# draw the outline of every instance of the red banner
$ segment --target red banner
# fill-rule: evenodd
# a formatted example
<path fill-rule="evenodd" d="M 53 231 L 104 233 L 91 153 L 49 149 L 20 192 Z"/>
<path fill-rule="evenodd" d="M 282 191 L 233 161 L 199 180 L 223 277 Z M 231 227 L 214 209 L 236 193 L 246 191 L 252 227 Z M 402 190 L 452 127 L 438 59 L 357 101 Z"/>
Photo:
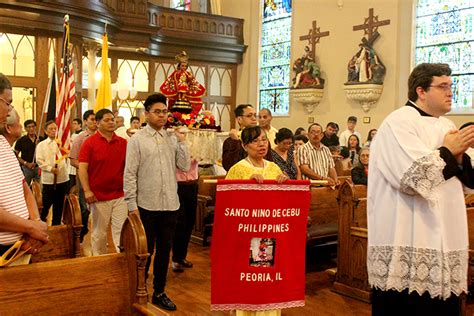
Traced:
<path fill-rule="evenodd" d="M 235 309 L 259 311 L 304 306 L 305 286 L 305 252 L 307 219 L 310 202 L 310 189 L 308 181 L 289 181 L 284 184 L 278 184 L 274 181 L 267 181 L 263 184 L 257 184 L 254 180 L 218 181 L 211 250 L 211 310 L 230 310 Z"/>

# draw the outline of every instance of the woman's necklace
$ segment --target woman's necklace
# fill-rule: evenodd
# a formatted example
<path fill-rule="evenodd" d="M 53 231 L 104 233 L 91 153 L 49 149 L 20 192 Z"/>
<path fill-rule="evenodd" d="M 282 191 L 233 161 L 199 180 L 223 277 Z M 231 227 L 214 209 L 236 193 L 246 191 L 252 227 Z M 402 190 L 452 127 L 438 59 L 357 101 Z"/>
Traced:
<path fill-rule="evenodd" d="M 266 166 L 266 162 L 267 161 L 263 160 L 263 167 L 259 167 L 255 165 L 249 157 L 246 158 L 246 160 L 258 171 L 262 170 L 261 171 L 262 176 L 264 176 Z"/>

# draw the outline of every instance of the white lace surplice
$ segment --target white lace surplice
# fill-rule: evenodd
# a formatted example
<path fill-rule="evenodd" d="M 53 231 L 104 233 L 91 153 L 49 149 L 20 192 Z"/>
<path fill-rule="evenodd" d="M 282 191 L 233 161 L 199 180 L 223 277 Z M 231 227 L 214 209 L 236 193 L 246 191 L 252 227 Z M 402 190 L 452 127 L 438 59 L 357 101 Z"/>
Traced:
<path fill-rule="evenodd" d="M 416 291 L 420 294 L 428 291 L 432 297 L 448 298 L 453 293 L 457 295 L 467 291 L 468 240 L 467 223 L 462 183 L 455 177 L 445 181 L 442 173 L 445 163 L 440 157 L 437 149 L 442 146 L 445 134 L 456 126 L 448 119 L 422 116 L 412 107 L 404 106 L 388 116 L 382 124 L 371 146 L 368 187 L 368 272 L 370 285 L 383 290 Z"/>

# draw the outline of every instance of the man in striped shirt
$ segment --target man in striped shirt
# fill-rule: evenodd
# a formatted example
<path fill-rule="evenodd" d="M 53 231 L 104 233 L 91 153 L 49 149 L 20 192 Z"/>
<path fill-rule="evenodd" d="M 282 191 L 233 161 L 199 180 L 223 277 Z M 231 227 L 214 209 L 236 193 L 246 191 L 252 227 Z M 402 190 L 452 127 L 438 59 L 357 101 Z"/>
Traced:
<path fill-rule="evenodd" d="M 38 210 L 33 196 L 25 181 L 17 159 L 14 154 L 11 145 L 3 135 L 0 135 L 0 255 L 7 251 L 16 241 L 23 237 L 27 241 L 25 247 L 31 246 L 30 254 L 38 252 L 42 245 L 48 241 L 47 226 L 44 222 L 38 221 L 39 217 Z M 18 119 L 14 113 L 8 121 L 8 117 L 12 109 L 12 87 L 7 77 L 0 73 L 0 133 L 8 133 L 7 125 L 14 125 L 13 119 Z"/>
<path fill-rule="evenodd" d="M 313 123 L 308 129 L 308 135 L 309 141 L 298 149 L 298 158 L 303 179 L 323 180 L 327 180 L 329 185 L 332 186 L 337 184 L 337 174 L 336 174 L 334 161 L 328 147 L 324 146 L 321 142 L 323 135 L 323 130 L 321 125 L 317 123 Z"/>

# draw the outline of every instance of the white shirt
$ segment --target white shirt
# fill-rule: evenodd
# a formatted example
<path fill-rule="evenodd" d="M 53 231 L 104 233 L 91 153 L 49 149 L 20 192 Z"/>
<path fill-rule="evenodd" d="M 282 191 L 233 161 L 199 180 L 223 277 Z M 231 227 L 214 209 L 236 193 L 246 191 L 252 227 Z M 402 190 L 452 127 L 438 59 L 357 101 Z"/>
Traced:
<path fill-rule="evenodd" d="M 351 132 L 351 131 L 347 129 L 341 133 L 339 137 L 339 142 L 340 146 L 343 146 L 348 147 L 348 141 L 350 136 L 354 134 L 359 137 L 359 143 L 362 144 L 361 134 L 357 131 Z"/>
<path fill-rule="evenodd" d="M 462 182 L 456 177 L 445 180 L 442 171 L 446 164 L 440 156 L 438 148 L 442 146 L 445 135 L 449 130 L 457 128 L 449 119 L 423 116 L 413 107 L 404 106 L 389 115 L 383 122 L 371 146 L 369 169 L 367 213 L 368 217 L 368 270 L 369 284 L 382 290 L 415 291 L 421 294 L 427 290 L 432 297 L 448 298 L 453 292 L 456 296 L 467 291 L 468 239 L 466 212 Z"/>
<path fill-rule="evenodd" d="M 48 138 L 38 143 L 36 150 L 36 161 L 38 165 L 41 169 L 41 180 L 43 184 L 54 184 L 54 175 L 51 171 L 53 167 L 58 168 L 58 172 L 56 182 L 57 184 L 65 182 L 69 180 L 69 165 L 66 159 L 60 159 L 56 167 L 56 154 L 60 152 L 56 141 Z"/>
<path fill-rule="evenodd" d="M 128 141 L 130 138 L 127 133 L 127 128 L 124 126 L 122 126 L 118 128 L 115 131 L 115 133 L 116 135 L 125 139 Z"/>
<path fill-rule="evenodd" d="M 276 135 L 278 131 L 277 129 L 272 126 L 269 127 L 271 128 L 267 131 L 268 130 L 264 130 L 266 133 L 267 139 L 269 140 L 270 144 L 271 147 L 274 148 L 276 147 L 275 141 Z"/>
<path fill-rule="evenodd" d="M 189 170 L 191 161 L 186 142 L 178 142 L 174 135 L 171 136 L 164 130 L 157 131 L 148 125 L 143 129 L 139 130 L 128 142 L 127 147 L 126 164 L 124 174 L 124 185 L 125 199 L 128 205 L 130 211 L 137 209 L 138 206 L 149 211 L 175 211 L 180 207 L 177 191 L 176 168 L 186 171 Z"/>

